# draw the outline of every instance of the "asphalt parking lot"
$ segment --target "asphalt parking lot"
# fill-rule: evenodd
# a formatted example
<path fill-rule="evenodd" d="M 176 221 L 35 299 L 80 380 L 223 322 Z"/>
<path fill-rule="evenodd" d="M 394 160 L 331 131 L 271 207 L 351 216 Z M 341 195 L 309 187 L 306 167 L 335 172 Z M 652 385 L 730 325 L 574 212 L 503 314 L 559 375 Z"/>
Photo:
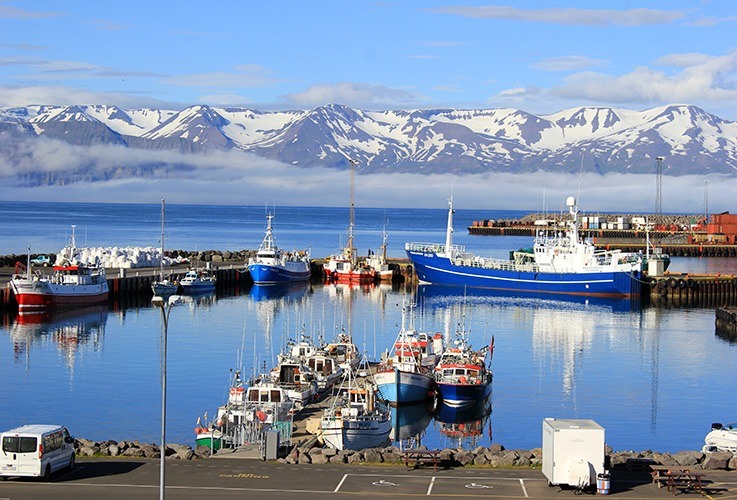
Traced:
<path fill-rule="evenodd" d="M 166 497 L 174 498 L 240 497 L 278 499 L 315 499 L 330 496 L 374 497 L 378 496 L 403 497 L 460 498 L 557 499 L 580 496 L 574 489 L 547 486 L 545 478 L 539 470 L 518 469 L 456 468 L 434 470 L 430 468 L 408 469 L 403 466 L 294 465 L 238 459 L 219 459 L 195 461 L 168 461 L 166 465 Z M 157 498 L 159 494 L 159 462 L 143 460 L 80 459 L 72 472 L 59 473 L 48 483 L 27 479 L 11 479 L 0 483 L 0 499 L 58 498 L 79 500 L 90 498 L 110 500 L 136 498 Z M 671 491 L 652 484 L 649 475 L 613 471 L 610 496 L 628 499 L 650 499 L 699 496 L 697 492 Z M 737 498 L 737 471 L 708 472 L 705 496 L 709 498 Z"/>

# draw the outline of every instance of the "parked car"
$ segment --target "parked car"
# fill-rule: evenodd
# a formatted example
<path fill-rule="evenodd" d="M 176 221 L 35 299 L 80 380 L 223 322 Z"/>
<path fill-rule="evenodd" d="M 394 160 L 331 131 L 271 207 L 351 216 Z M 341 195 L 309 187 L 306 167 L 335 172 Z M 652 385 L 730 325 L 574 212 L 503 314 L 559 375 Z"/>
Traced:
<path fill-rule="evenodd" d="M 47 255 L 38 255 L 37 257 L 33 258 L 30 260 L 31 264 L 35 266 L 40 266 L 47 267 L 52 264 L 51 263 L 51 258 Z"/>
<path fill-rule="evenodd" d="M 74 439 L 65 427 L 57 425 L 48 425 L 34 424 L 19 427 L 3 432 L 1 436 L 0 461 L 0 481 L 10 477 L 38 477 L 46 481 L 50 480 L 51 474 L 62 469 L 73 470 L 75 461 Z"/>

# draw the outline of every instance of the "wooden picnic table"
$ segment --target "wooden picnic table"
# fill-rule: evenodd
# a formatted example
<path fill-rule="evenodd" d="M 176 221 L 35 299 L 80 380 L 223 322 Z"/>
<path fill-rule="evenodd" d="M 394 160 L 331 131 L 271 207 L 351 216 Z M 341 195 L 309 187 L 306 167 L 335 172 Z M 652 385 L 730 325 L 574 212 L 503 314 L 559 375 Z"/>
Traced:
<path fill-rule="evenodd" d="M 406 467 L 409 467 L 411 462 L 415 468 L 421 465 L 432 464 L 436 472 L 438 466 L 440 450 L 431 450 L 411 449 L 402 451 L 402 457 Z"/>
<path fill-rule="evenodd" d="M 675 495 L 677 490 L 690 490 L 697 491 L 703 495 L 703 479 L 706 475 L 704 472 L 696 471 L 686 467 L 677 467 L 658 465 L 650 465 L 653 483 L 657 484 L 659 488 L 665 485 L 669 491 Z"/>

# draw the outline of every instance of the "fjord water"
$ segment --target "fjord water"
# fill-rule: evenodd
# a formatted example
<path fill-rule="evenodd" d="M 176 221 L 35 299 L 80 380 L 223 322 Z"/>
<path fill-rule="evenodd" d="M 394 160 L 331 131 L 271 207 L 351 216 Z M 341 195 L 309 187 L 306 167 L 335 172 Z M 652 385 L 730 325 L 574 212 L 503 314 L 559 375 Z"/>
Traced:
<path fill-rule="evenodd" d="M 540 447 L 542 418 L 592 418 L 605 427 L 608 443 L 615 449 L 675 451 L 700 448 L 711 422 L 735 420 L 733 399 L 737 393 L 737 345 L 715 336 L 713 309 L 634 309 L 629 302 L 504 295 L 421 285 L 407 294 L 418 299 L 416 325 L 451 336 L 460 323 L 469 328 L 472 345 L 480 347 L 495 337 L 494 374 L 491 417 L 483 423 L 475 444 L 501 443 L 508 448 Z M 34 325 L 6 315 L 0 327 L 0 429 L 31 422 L 68 424 L 76 436 L 94 439 L 126 439 L 157 442 L 160 431 L 160 384 L 161 314 L 145 302 L 134 307 L 100 308 L 53 316 Z M 259 287 L 221 291 L 217 296 L 190 298 L 172 309 L 169 324 L 168 441 L 193 444 L 193 425 L 207 411 L 210 416 L 227 397 L 229 369 L 236 368 L 239 351 L 246 376 L 273 362 L 283 344 L 301 332 L 330 339 L 342 328 L 352 331 L 357 344 L 374 360 L 393 342 L 400 324 L 404 288 L 318 285 L 285 288 Z M 63 246 L 71 224 L 77 224 L 78 242 L 97 246 L 158 245 L 158 205 L 106 205 L 1 203 L 4 215 L 0 228 L 1 254 L 21 253 L 29 243 L 39 251 L 56 252 Z M 265 224 L 263 207 L 170 207 L 167 211 L 167 248 L 239 250 L 258 246 Z M 401 256 L 404 241 L 444 241 L 445 210 L 359 209 L 356 217 L 359 249 L 378 248 L 381 228 L 388 219 L 390 255 Z M 348 209 L 276 207 L 275 232 L 279 244 L 287 248 L 313 247 L 313 255 L 321 257 L 338 249 L 347 227 Z M 469 237 L 464 228 L 474 219 L 516 216 L 517 212 L 457 211 L 455 241 L 483 254 L 505 257 L 508 250 L 530 245 L 531 237 Z M 432 448 L 458 445 L 441 423 L 411 409 L 402 414 L 409 433 L 425 427 L 422 443 Z M 674 270 L 735 273 L 731 259 L 674 259 Z"/>

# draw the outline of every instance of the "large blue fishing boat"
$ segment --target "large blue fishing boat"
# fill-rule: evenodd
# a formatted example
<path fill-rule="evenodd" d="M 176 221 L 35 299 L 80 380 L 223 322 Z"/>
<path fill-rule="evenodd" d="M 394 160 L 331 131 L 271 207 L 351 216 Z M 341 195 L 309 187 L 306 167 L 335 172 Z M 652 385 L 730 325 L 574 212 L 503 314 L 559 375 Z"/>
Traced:
<path fill-rule="evenodd" d="M 446 239 L 445 244 L 407 243 L 405 249 L 420 281 L 426 283 L 465 286 L 526 292 L 538 292 L 606 297 L 639 297 L 644 260 L 642 254 L 617 250 L 598 250 L 590 240 L 580 238 L 578 227 L 578 211 L 574 197 L 566 199 L 572 219 L 567 221 L 565 231 L 558 230 L 551 234 L 543 230 L 536 236 L 532 250 L 513 251 L 509 260 L 482 257 L 466 252 L 464 246 L 452 244 L 453 205 L 450 197 Z"/>
<path fill-rule="evenodd" d="M 255 256 L 249 260 L 248 269 L 255 284 L 275 284 L 309 280 L 311 275 L 309 251 L 303 251 L 285 252 L 277 247 L 273 235 L 271 222 L 274 216 L 270 214 L 267 217 L 267 226 L 264 238 Z"/>

